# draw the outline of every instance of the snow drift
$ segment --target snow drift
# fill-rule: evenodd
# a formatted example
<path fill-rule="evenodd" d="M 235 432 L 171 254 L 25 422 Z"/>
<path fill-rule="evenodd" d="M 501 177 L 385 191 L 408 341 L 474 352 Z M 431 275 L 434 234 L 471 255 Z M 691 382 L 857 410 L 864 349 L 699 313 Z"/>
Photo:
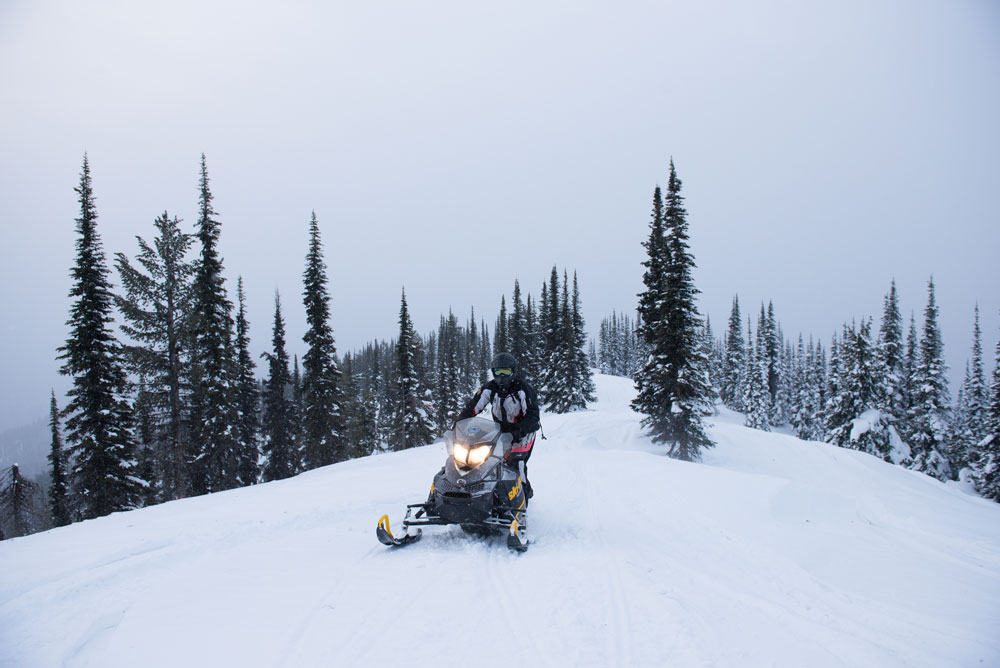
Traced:
<path fill-rule="evenodd" d="M 421 500 L 446 454 L 440 445 L 342 463 L 275 483 L 175 502 L 0 543 L 0 666 L 377 666 L 381 665 L 572 666 L 1000 666 L 1000 506 L 861 453 L 743 428 L 740 416 L 723 412 L 709 431 L 718 444 L 699 465 L 670 460 L 641 434 L 638 416 L 627 408 L 633 389 L 629 380 L 597 376 L 599 404 L 587 412 L 542 416 L 548 440 L 538 442 L 529 470 L 536 493 L 529 510 L 531 548 L 523 556 L 509 552 L 502 538 L 491 541 L 467 537 L 456 527 L 426 529 L 422 542 L 390 551 L 375 541 L 375 522 L 383 512 L 398 521 L 405 503 Z"/>

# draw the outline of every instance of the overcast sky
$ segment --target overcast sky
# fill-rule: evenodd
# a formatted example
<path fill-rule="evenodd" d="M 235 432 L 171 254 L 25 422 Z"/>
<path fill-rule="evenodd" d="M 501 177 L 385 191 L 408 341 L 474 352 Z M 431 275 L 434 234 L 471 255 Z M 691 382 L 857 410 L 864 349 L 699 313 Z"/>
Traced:
<path fill-rule="evenodd" d="M 59 375 L 54 350 L 65 341 L 78 206 L 75 192 L 84 151 L 89 155 L 105 252 L 136 255 L 135 235 L 154 238 L 153 219 L 165 209 L 194 231 L 200 154 L 205 153 L 222 230 L 220 246 L 234 298 L 236 275 L 244 276 L 255 354 L 270 348 L 274 290 L 281 291 L 291 353 L 304 353 L 301 284 L 310 214 L 317 212 L 326 249 L 335 333 L 340 354 L 396 333 L 400 291 L 404 284 L 416 327 L 426 333 L 451 306 L 463 322 L 472 306 L 491 326 L 516 277 L 536 297 L 553 264 L 578 272 L 584 311 L 591 333 L 609 312 L 635 309 L 653 187 L 665 183 L 671 155 L 684 184 L 702 307 L 721 336 L 734 293 L 748 311 L 772 298 L 787 337 L 812 333 L 827 342 L 843 321 L 880 313 L 883 296 L 896 278 L 904 313 L 922 319 L 928 277 L 934 274 L 948 362 L 960 379 L 971 344 L 973 307 L 980 304 L 989 370 L 1000 328 L 1000 5 L 993 0 L 841 0 L 837 2 L 295 2 L 1 0 L 0 13 L 0 430 L 46 416 L 50 387 L 62 395 L 70 382 Z"/>

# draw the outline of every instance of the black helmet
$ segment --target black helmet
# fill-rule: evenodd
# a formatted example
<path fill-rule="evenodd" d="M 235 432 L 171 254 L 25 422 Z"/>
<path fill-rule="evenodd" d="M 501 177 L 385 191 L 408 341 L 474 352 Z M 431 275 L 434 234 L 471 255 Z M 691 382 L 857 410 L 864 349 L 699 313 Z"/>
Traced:
<path fill-rule="evenodd" d="M 491 363 L 491 370 L 494 378 L 500 387 L 505 389 L 510 385 L 517 373 L 517 361 L 515 357 L 508 353 L 500 353 L 495 356 Z"/>

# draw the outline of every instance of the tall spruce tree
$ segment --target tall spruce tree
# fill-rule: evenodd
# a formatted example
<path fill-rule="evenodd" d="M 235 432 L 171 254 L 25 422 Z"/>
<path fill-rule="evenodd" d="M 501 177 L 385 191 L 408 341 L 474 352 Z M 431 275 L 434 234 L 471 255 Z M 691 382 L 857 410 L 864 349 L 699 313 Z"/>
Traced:
<path fill-rule="evenodd" d="M 572 301 L 572 323 L 571 338 L 573 365 L 576 375 L 576 391 L 573 397 L 573 409 L 586 409 L 587 405 L 596 401 L 596 389 L 593 378 L 592 365 L 586 350 L 587 340 L 585 321 L 582 314 L 577 274 L 574 270 Z"/>
<path fill-rule="evenodd" d="M 905 350 L 903 338 L 902 317 L 899 311 L 897 289 L 893 278 L 889 292 L 885 297 L 878 341 L 878 350 L 881 369 L 881 379 L 883 404 L 880 408 L 897 421 L 905 416 L 905 400 L 903 395 Z"/>
<path fill-rule="evenodd" d="M 758 335 L 755 347 L 748 316 L 747 331 L 746 365 L 742 385 L 743 389 L 742 405 L 745 417 L 744 424 L 749 427 L 764 431 L 770 431 L 770 405 L 767 387 L 767 364 Z"/>
<path fill-rule="evenodd" d="M 988 398 L 983 361 L 979 309 L 977 304 L 974 311 L 973 338 L 970 360 L 966 368 L 965 378 L 960 391 L 961 398 L 956 409 L 956 419 L 952 430 L 956 443 L 956 463 L 958 467 L 973 463 L 978 459 L 977 444 L 987 435 Z"/>
<path fill-rule="evenodd" d="M 260 395 L 258 383 L 255 376 L 255 364 L 249 349 L 249 324 L 246 312 L 246 301 L 242 277 L 239 277 L 237 286 L 238 306 L 236 325 L 237 368 L 235 375 L 235 388 L 238 411 L 237 435 L 238 445 L 238 476 L 240 485 L 256 484 L 260 476 L 259 462 L 261 457 L 260 430 Z"/>
<path fill-rule="evenodd" d="M 510 347 L 510 342 L 508 326 L 508 317 L 505 298 L 502 294 L 501 300 L 500 311 L 495 326 L 493 348 L 498 352 L 508 352 Z"/>
<path fill-rule="evenodd" d="M 69 392 L 70 400 L 65 410 L 68 443 L 73 465 L 70 475 L 74 504 L 83 520 L 137 507 L 140 502 L 140 493 L 147 483 L 138 476 L 135 446 L 131 430 L 131 408 L 126 398 L 127 380 L 122 364 L 120 345 L 113 335 L 113 297 L 102 242 L 97 230 L 97 214 L 88 159 L 84 156 L 79 186 L 75 189 L 79 196 L 80 216 L 76 221 L 78 236 L 76 261 L 71 273 L 74 283 L 69 294 L 73 301 L 68 322 L 70 334 L 58 357 L 64 362 L 59 372 L 72 378 L 73 386 Z"/>
<path fill-rule="evenodd" d="M 913 451 L 913 468 L 943 480 L 950 478 L 951 470 L 949 459 L 949 397 L 946 365 L 944 361 L 943 343 L 937 320 L 938 316 L 933 279 L 928 283 L 928 302 L 926 307 L 923 332 L 919 346 L 919 355 L 914 373 L 914 399 L 910 414 L 913 431 L 910 437 L 910 444 Z"/>
<path fill-rule="evenodd" d="M 234 488 L 239 484 L 239 445 L 234 427 L 239 420 L 233 376 L 236 365 L 233 342 L 234 329 L 233 306 L 228 298 L 224 283 L 223 263 L 217 248 L 222 226 L 213 207 L 205 157 L 202 153 L 199 186 L 199 213 L 196 228 L 201 247 L 193 283 L 194 297 L 192 345 L 192 372 L 190 466 L 193 492 L 197 494 Z"/>
<path fill-rule="evenodd" d="M 401 450 L 428 444 L 433 434 L 431 408 L 421 376 L 420 361 L 418 355 L 420 343 L 409 314 L 404 290 L 402 294 L 399 319 L 400 329 L 396 345 L 396 408 L 394 418 L 394 431 L 390 445 L 396 450 Z"/>
<path fill-rule="evenodd" d="M 66 468 L 66 461 L 60 429 L 60 419 L 54 389 L 51 396 L 50 413 L 51 443 L 48 458 L 50 464 L 51 482 L 49 489 L 49 508 L 52 524 L 57 527 L 68 525 L 71 521 L 69 501 L 69 492 Z"/>
<path fill-rule="evenodd" d="M 298 417 L 294 400 L 288 354 L 286 349 L 285 326 L 281 310 L 280 294 L 276 290 L 272 345 L 272 352 L 263 354 L 269 365 L 269 374 L 265 384 L 263 422 L 265 464 L 263 470 L 264 482 L 288 478 L 297 473 L 299 460 L 297 440 L 298 430 Z"/>
<path fill-rule="evenodd" d="M 977 455 L 973 475 L 973 479 L 980 494 L 987 498 L 1000 502 L 1000 338 L 995 347 L 995 363 L 989 397 L 986 435 L 976 446 Z"/>
<path fill-rule="evenodd" d="M 742 317 L 739 305 L 738 294 L 733 300 L 725 343 L 725 356 L 723 368 L 720 395 L 724 404 L 731 409 L 739 411 L 743 409 L 742 402 L 743 390 L 741 386 L 741 381 L 746 364 L 745 357 L 745 344 L 743 338 L 741 322 Z"/>
<path fill-rule="evenodd" d="M 303 449 L 305 468 L 309 469 L 327 465 L 345 458 L 342 441 L 343 421 L 340 410 L 341 399 L 338 386 L 340 374 L 337 364 L 334 337 L 330 322 L 330 299 L 327 288 L 327 276 L 317 218 L 313 211 L 310 223 L 310 239 L 304 275 L 304 299 L 308 328 L 303 338 L 308 347 L 303 359 L 303 406 L 302 425 L 304 442 Z"/>
<path fill-rule="evenodd" d="M 681 193 L 682 183 L 671 160 L 669 177 L 661 224 L 657 226 L 654 216 L 650 239 L 646 246 L 649 257 L 644 281 L 648 289 L 640 298 L 640 311 L 646 324 L 661 319 L 659 325 L 646 330 L 646 341 L 654 350 L 637 379 L 638 396 L 633 402 L 633 408 L 644 415 L 643 424 L 651 428 L 652 440 L 669 444 L 671 457 L 691 461 L 700 459 L 702 449 L 715 445 L 705 432 L 702 420 L 711 392 L 706 372 L 707 364 L 699 341 L 700 319 L 695 303 L 698 292 L 693 281 L 694 258 L 689 249 L 686 214 Z M 653 268 L 658 265 L 660 269 L 654 275 Z"/>
<path fill-rule="evenodd" d="M 144 404 L 149 416 L 148 435 L 142 442 L 156 451 L 157 475 L 162 496 L 168 500 L 182 498 L 191 493 L 185 454 L 190 426 L 187 404 L 190 379 L 190 351 L 192 296 L 192 280 L 196 267 L 186 256 L 194 239 L 181 231 L 179 219 L 165 212 L 153 221 L 158 234 L 151 245 L 138 236 L 139 253 L 134 264 L 122 253 L 116 253 L 116 265 L 124 292 L 114 299 L 124 319 L 121 329 L 134 343 L 124 348 L 129 369 L 146 380 L 146 394 Z"/>

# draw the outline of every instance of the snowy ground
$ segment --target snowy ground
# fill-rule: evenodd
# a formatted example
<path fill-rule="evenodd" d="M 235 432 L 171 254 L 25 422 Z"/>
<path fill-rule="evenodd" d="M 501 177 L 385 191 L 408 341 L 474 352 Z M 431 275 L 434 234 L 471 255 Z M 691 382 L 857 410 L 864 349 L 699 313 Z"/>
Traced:
<path fill-rule="evenodd" d="M 348 462 L 280 482 L 167 504 L 0 543 L 0 666 L 459 666 L 783 666 L 906 667 L 1000 666 L 1000 506 L 862 454 L 743 428 L 738 416 L 722 414 L 711 431 L 718 444 L 701 465 L 672 461 L 641 435 L 637 416 L 626 407 L 633 393 L 628 380 L 598 376 L 600 402 L 590 412 L 543 417 L 548 440 L 539 442 L 529 468 L 536 492 L 528 515 L 533 544 L 525 555 L 510 554 L 502 541 L 469 539 L 456 528 L 428 528 L 421 543 L 389 551 L 374 540 L 375 520 L 386 511 L 397 525 L 405 503 L 421 500 L 445 456 L 442 445 Z"/>

